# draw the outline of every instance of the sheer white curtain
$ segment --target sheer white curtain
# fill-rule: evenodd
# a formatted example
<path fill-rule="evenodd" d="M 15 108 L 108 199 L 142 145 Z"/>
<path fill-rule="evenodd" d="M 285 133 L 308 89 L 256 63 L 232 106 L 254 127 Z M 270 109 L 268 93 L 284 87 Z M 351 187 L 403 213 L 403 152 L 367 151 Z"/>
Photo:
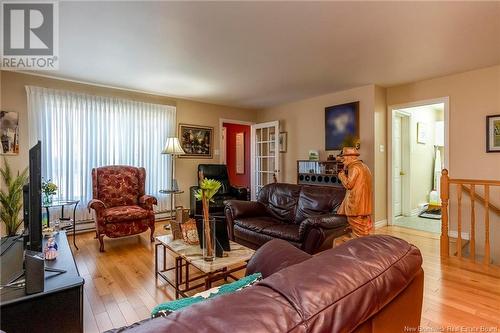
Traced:
<path fill-rule="evenodd" d="M 35 87 L 26 86 L 28 106 L 30 147 L 40 139 L 42 143 L 42 174 L 45 179 L 50 179 L 59 186 L 58 195 L 60 199 L 80 199 L 79 219 L 88 219 L 93 218 L 85 207 L 92 197 L 91 170 L 95 167 L 109 165 L 125 165 L 140 166 L 146 168 L 146 193 L 157 196 L 159 203 L 157 210 L 170 209 L 167 198 L 157 194 L 160 189 L 170 188 L 170 156 L 160 154 L 168 136 L 175 136 L 176 107 L 172 106 L 146 103 L 129 100 Z"/>

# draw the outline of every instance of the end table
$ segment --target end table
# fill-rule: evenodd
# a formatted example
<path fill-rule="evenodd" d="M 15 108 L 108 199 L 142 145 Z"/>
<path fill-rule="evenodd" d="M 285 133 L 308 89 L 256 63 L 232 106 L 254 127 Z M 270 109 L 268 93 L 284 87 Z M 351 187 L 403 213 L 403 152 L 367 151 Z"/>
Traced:
<path fill-rule="evenodd" d="M 50 208 L 57 207 L 61 207 L 61 215 L 58 222 L 70 222 L 71 227 L 64 227 L 62 228 L 68 231 L 73 231 L 73 244 L 78 251 L 79 249 L 76 244 L 75 238 L 76 232 L 76 209 L 79 203 L 79 200 L 55 200 L 51 202 L 42 204 L 42 207 L 46 209 L 47 217 L 47 227 L 51 226 L 50 225 Z M 73 218 L 65 217 L 64 210 L 65 206 L 73 206 Z"/>

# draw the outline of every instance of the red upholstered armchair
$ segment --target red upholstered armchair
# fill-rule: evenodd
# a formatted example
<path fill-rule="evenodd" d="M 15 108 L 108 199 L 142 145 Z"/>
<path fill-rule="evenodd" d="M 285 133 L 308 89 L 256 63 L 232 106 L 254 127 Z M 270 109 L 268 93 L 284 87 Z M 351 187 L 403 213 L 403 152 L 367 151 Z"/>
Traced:
<path fill-rule="evenodd" d="M 88 207 L 94 209 L 96 213 L 96 234 L 100 244 L 100 251 L 104 252 L 104 235 L 113 238 L 138 234 L 143 232 L 150 228 L 150 241 L 154 241 L 153 235 L 155 228 L 155 218 L 152 206 L 157 204 L 157 198 L 145 194 L 145 183 L 146 173 L 144 168 L 139 168 L 128 166 L 106 166 L 92 169 L 93 199 L 89 202 Z"/>

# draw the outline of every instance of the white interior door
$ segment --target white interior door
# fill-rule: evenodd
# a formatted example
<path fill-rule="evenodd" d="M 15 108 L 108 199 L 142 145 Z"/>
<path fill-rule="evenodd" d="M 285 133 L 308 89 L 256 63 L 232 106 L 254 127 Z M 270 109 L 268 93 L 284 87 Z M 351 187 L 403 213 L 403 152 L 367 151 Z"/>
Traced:
<path fill-rule="evenodd" d="M 252 161 L 251 166 L 251 196 L 252 200 L 256 200 L 258 194 L 262 187 L 270 183 L 274 182 L 274 180 L 280 181 L 280 172 L 279 168 L 280 164 L 279 157 L 279 121 L 273 121 L 264 123 L 251 125 L 251 157 Z"/>
<path fill-rule="evenodd" d="M 394 216 L 398 216 L 402 215 L 402 135 L 401 130 L 402 120 L 400 116 L 395 116 L 393 120 L 393 154 L 392 158 L 393 164 L 393 208 L 393 212 Z"/>

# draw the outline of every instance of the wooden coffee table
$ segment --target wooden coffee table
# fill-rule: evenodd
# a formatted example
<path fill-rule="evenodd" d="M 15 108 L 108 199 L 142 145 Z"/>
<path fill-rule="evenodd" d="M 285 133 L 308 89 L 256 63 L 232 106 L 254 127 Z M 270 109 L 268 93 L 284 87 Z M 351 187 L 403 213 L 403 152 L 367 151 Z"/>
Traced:
<path fill-rule="evenodd" d="M 179 296 L 188 297 L 187 292 L 202 287 L 206 290 L 211 288 L 213 282 L 224 279 L 226 282 L 228 278 L 236 280 L 239 279 L 232 274 L 246 268 L 247 261 L 251 258 L 255 251 L 237 243 L 230 241 L 230 245 L 231 251 L 224 252 L 226 256 L 222 258 L 216 257 L 214 261 L 208 262 L 203 259 L 201 245 L 190 245 L 181 240 L 174 240 L 171 235 L 156 236 L 155 253 L 155 276 L 161 278 L 174 288 L 177 300 Z M 166 258 L 167 249 L 176 261 L 174 267 L 167 267 Z M 161 246 L 163 253 L 163 267 L 159 270 L 158 263 L 158 252 Z M 190 278 L 190 265 L 202 273 Z M 173 280 L 166 273 L 170 271 L 175 271 L 175 276 Z"/>

